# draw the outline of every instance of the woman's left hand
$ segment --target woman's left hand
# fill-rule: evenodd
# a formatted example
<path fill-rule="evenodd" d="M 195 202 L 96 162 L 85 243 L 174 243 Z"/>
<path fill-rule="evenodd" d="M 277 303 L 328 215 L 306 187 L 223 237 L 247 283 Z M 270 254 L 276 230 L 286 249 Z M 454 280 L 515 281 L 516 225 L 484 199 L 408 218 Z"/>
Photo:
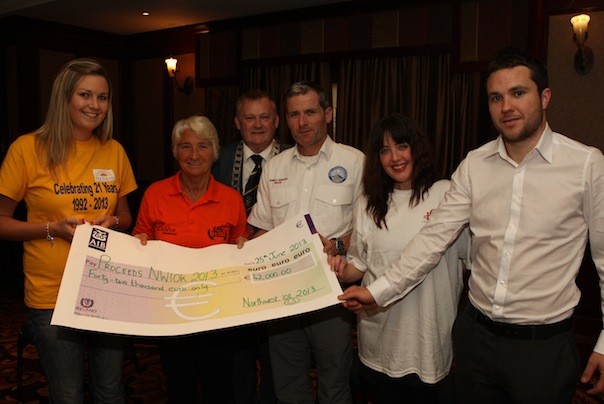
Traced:
<path fill-rule="evenodd" d="M 337 255 L 327 255 L 328 264 L 330 265 L 331 269 L 336 275 L 338 279 L 341 279 L 346 275 L 347 261 L 343 256 Z"/>
<path fill-rule="evenodd" d="M 244 244 L 248 239 L 242 236 L 241 236 L 236 239 L 237 248 L 239 249 L 243 248 Z"/>
<path fill-rule="evenodd" d="M 108 228 L 114 228 L 118 225 L 119 221 L 118 222 L 117 216 L 113 215 L 114 216 L 101 216 L 96 218 L 92 221 L 89 223 L 92 225 L 96 225 Z"/>
<path fill-rule="evenodd" d="M 146 245 L 148 240 L 148 235 L 145 233 L 137 233 L 139 234 L 135 234 L 132 236 L 140 240 L 141 245 Z"/>
<path fill-rule="evenodd" d="M 335 244 L 333 240 L 326 239 L 326 238 L 319 234 L 321 240 L 324 247 L 323 250 L 326 254 L 330 256 L 334 256 L 338 254 L 336 247 L 335 249 Z"/>

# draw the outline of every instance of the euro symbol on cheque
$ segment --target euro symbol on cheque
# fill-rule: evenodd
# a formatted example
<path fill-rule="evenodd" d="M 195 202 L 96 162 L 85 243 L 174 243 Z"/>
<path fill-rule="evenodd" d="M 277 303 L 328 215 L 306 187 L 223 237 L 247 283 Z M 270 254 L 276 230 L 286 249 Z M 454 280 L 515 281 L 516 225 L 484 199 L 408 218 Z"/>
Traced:
<path fill-rule="evenodd" d="M 194 282 L 183 285 L 182 290 L 177 290 L 172 295 L 163 299 L 171 301 L 164 307 L 171 307 L 175 314 L 181 318 L 187 320 L 201 320 L 213 317 L 221 311 L 219 307 L 210 313 L 200 316 L 190 316 L 183 313 L 180 308 L 205 305 L 211 303 L 207 300 L 201 300 L 204 298 L 211 297 L 213 293 L 203 293 L 205 294 L 194 293 L 188 296 L 180 296 L 181 292 L 189 290 L 193 287 L 198 285 L 217 286 L 218 284 L 214 282 L 204 281 Z"/>

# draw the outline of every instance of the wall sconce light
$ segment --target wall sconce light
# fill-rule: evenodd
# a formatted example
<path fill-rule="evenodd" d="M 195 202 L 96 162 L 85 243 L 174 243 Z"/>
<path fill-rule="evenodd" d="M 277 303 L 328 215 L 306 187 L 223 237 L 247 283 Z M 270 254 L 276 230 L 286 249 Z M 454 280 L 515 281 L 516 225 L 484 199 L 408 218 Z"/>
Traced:
<path fill-rule="evenodd" d="M 194 82 L 192 76 L 188 76 L 185 78 L 182 88 L 178 83 L 176 77 L 176 73 L 178 72 L 177 63 L 177 59 L 171 57 L 165 60 L 166 65 L 169 76 L 171 77 L 175 87 L 179 92 L 189 95 L 192 93 L 194 86 Z"/>
<path fill-rule="evenodd" d="M 581 75 L 587 75 L 593 66 L 594 58 L 592 49 L 585 45 L 588 35 L 587 29 L 590 18 L 588 14 L 581 14 L 575 16 L 570 19 L 574 32 L 573 39 L 576 44 L 578 49 L 574 58 L 574 66 L 576 71 Z"/>

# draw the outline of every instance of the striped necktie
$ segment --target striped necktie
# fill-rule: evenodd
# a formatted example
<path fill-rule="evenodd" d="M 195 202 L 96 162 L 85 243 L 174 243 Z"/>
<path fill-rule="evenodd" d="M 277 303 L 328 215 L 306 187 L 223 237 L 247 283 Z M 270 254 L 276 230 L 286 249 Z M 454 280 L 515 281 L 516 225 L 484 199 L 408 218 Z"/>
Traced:
<path fill-rule="evenodd" d="M 255 164 L 247 182 L 243 196 L 246 209 L 246 213 L 249 215 L 253 205 L 256 203 L 257 197 L 256 199 L 257 190 L 261 175 L 262 171 L 262 163 L 263 157 L 257 154 L 251 155 L 251 157 Z"/>

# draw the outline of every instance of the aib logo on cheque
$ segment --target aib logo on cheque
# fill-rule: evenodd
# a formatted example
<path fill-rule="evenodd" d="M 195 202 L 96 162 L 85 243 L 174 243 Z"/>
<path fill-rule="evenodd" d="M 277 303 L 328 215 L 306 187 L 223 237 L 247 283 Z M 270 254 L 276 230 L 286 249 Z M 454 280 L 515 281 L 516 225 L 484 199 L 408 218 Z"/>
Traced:
<path fill-rule="evenodd" d="M 88 246 L 95 249 L 105 252 L 109 233 L 103 230 L 97 228 L 93 228 L 90 238 Z"/>

